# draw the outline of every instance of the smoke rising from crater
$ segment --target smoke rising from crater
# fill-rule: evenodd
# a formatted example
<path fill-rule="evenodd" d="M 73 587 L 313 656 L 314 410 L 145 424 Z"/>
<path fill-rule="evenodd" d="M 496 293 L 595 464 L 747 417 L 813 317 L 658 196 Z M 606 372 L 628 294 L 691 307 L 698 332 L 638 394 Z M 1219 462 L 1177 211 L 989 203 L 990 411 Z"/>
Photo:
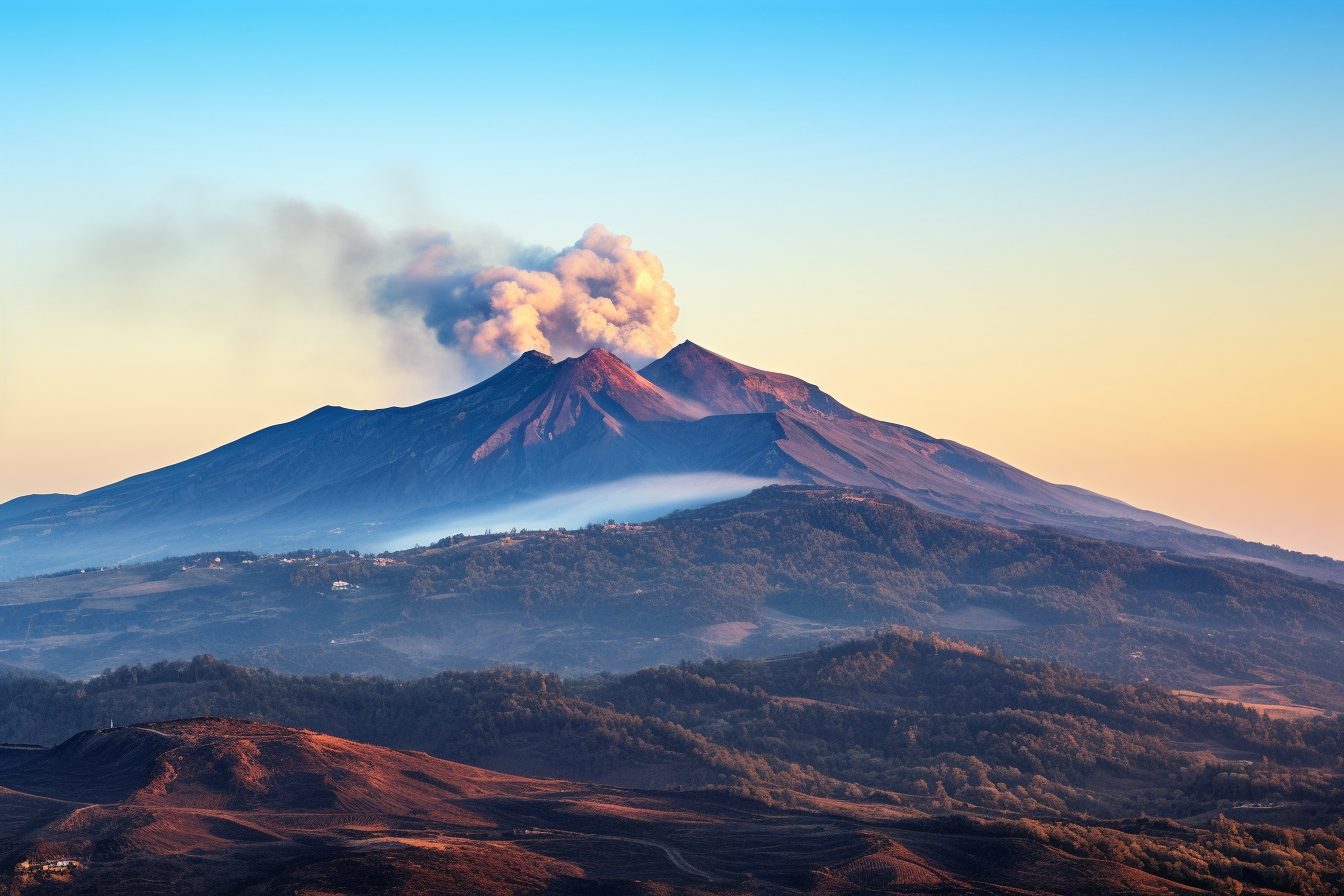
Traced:
<path fill-rule="evenodd" d="M 415 243 L 408 261 L 395 273 L 373 280 L 373 292 L 384 308 L 409 304 L 418 307 L 440 342 L 476 359 L 503 360 L 532 349 L 554 355 L 577 354 L 591 347 L 601 347 L 622 355 L 654 358 L 666 352 L 675 342 L 674 325 L 678 315 L 674 288 L 666 281 L 661 261 L 654 253 L 632 248 L 632 240 L 595 223 L 571 246 L 551 255 L 535 249 L 515 251 L 512 264 L 474 268 L 471 257 L 445 234 L 425 234 Z"/>

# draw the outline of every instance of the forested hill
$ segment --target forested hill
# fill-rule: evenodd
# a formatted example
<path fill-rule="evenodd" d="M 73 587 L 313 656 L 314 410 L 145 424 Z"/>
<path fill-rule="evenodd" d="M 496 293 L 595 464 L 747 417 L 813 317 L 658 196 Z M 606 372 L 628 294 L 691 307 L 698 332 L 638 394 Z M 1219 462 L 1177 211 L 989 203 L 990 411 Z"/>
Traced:
<path fill-rule="evenodd" d="M 1077 855 L 1111 859 L 1202 887 L 1231 876 L 1253 885 L 1301 893 L 1327 893 L 1341 882 L 1344 726 L 1337 717 L 1287 722 L 1228 705 L 1183 702 L 1154 686 L 1117 684 L 1055 664 L 1001 658 L 995 651 L 893 629 L 865 639 L 782 658 L 689 664 L 571 681 L 525 671 L 452 672 L 410 682 L 336 676 L 296 677 L 241 668 L 207 658 L 117 670 L 84 683 L 12 679 L 0 682 L 0 740 L 52 743 L 77 730 L 105 723 L 209 715 L 270 721 L 439 756 L 507 772 L 661 789 L 716 788 L 770 803 L 861 814 L 877 811 L 992 819 L 1004 835 L 1037 839 Z"/>
<path fill-rule="evenodd" d="M 931 513 L 889 496 L 844 489 L 778 487 L 643 525 L 450 537 L 430 547 L 380 556 L 303 552 L 285 556 L 203 555 L 145 565 L 0 583 L 0 661 L 79 677 L 122 664 L 205 653 L 294 672 L 366 672 L 412 677 L 444 669 L 515 663 L 573 674 L 713 657 L 774 655 L 860 634 L 868 627 L 895 623 L 978 641 L 997 640 L 1007 653 L 1059 660 L 1116 677 L 1266 704 L 1300 702 L 1330 709 L 1344 709 L 1344 588 L 1249 563 L 1187 558 L 1045 530 L 1012 531 Z"/>

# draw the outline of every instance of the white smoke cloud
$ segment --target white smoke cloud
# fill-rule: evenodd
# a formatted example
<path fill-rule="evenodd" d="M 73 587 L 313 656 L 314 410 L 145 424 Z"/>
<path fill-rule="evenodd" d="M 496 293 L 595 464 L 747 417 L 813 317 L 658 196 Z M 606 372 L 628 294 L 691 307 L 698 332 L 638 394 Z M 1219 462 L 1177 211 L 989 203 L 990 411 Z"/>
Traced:
<path fill-rule="evenodd" d="M 422 309 L 425 321 L 444 344 L 456 347 L 471 357 L 498 361 L 531 349 L 551 354 L 576 354 L 597 346 L 621 355 L 654 358 L 666 352 L 675 342 L 674 325 L 679 314 L 673 287 L 665 280 L 662 263 L 654 253 L 632 248 L 630 238 L 593 224 L 574 245 L 547 257 L 534 250 L 517 251 L 515 263 L 474 269 L 446 234 L 424 236 L 400 272 L 378 280 L 374 290 L 384 305 L 412 304 Z"/>

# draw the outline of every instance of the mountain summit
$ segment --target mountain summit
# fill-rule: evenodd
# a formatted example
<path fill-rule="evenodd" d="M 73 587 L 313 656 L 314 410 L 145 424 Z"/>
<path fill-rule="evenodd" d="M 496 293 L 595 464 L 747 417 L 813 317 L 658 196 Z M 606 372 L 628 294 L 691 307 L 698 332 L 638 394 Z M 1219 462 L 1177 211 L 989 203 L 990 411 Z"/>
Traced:
<path fill-rule="evenodd" d="M 539 395 L 501 425 L 472 455 L 473 461 L 481 461 L 519 439 L 524 447 L 552 440 L 572 429 L 586 428 L 592 436 L 623 435 L 628 424 L 654 421 L 693 420 L 707 415 L 696 406 L 669 394 L 641 376 L 613 354 L 596 348 L 579 357 L 569 359 L 553 366 L 548 385 Z"/>
<path fill-rule="evenodd" d="M 510 520 L 518 507 L 552 499 L 567 508 L 566 524 L 619 515 L 629 517 L 656 505 L 620 503 L 635 484 L 663 508 L 701 504 L 771 482 L 859 486 L 894 494 L 928 509 L 1009 527 L 1041 525 L 1159 548 L 1262 560 L 1322 578 L 1344 578 L 1341 565 L 1250 544 L 1074 487 L 1048 483 L 976 450 L 852 411 L 811 383 L 785 374 L 758 370 L 686 341 L 639 372 L 601 348 L 559 362 L 534 350 L 470 389 L 411 407 L 363 411 L 328 406 L 289 423 L 272 426 L 195 458 L 79 495 L 28 496 L 0 506 L 0 578 L 193 552 L 239 548 L 270 552 L 313 546 L 381 549 L 430 532 L 434 538 L 467 528 L 486 511 L 510 525 L 556 525 L 545 513 Z"/>
<path fill-rule="evenodd" d="M 738 414 L 771 412 L 786 410 L 809 412 L 849 419 L 858 416 L 813 385 L 790 375 L 764 371 L 733 361 L 686 340 L 640 371 L 645 378 L 670 392 L 694 400 L 716 414 Z"/>

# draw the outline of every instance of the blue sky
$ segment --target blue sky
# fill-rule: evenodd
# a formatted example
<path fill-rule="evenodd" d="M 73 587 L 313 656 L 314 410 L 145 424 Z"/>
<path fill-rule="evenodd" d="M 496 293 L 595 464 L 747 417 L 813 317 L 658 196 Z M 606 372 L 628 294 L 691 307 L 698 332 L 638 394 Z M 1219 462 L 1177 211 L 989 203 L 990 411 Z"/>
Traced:
<path fill-rule="evenodd" d="M 884 201 L 921 203 L 942 192 L 972 206 L 1005 184 L 1052 194 L 1072 184 L 1113 198 L 1102 177 L 1140 177 L 1128 190 L 1161 189 L 1163 177 L 1211 177 L 1290 151 L 1294 169 L 1327 169 L 1340 143 L 1340 4 L 1130 3 L 893 3 L 877 4 L 395 4 L 7 4 L 2 66 L 13 127 L 4 152 L 27 176 L 10 180 L 5 191 L 23 207 L 133 203 L 177 177 L 240 191 L 283 191 L 366 207 L 380 202 L 381 179 L 421 176 L 458 214 L 552 242 L 596 216 L 684 229 L 686 220 L 783 208 L 876 224 Z"/>
<path fill-rule="evenodd" d="M 326 368 L 266 405 L 248 371 L 199 378 L 198 389 L 239 391 L 157 448 L 128 437 L 101 461 L 81 463 L 41 442 L 70 440 L 40 409 L 120 403 L 122 414 L 160 420 L 164 409 L 142 379 L 87 394 L 33 380 L 29 355 L 75 366 L 93 356 L 103 378 L 118 376 L 93 331 L 149 352 L 191 333 L 137 342 L 84 250 L 95 234 L 205 204 L 214 208 L 289 198 L 346 209 L 381 227 L 431 226 L 560 248 L 598 221 L 660 255 L 682 306 L 678 333 L 755 365 L 801 373 L 864 411 L 972 444 L 1035 472 L 1253 537 L 1344 553 L 1342 422 L 1320 418 L 1341 380 L 1326 356 L 1341 335 L 1339 241 L 1344 232 L 1344 5 L 1337 3 L 1025 3 L 997 2 L 573 4 L 251 3 L 42 3 L 7 3 L 0 35 L 0 94 L 9 124 L 0 133 L 0 260 L 5 269 L 0 419 L 38 443 L 8 458 L 0 494 L 91 486 L 197 450 L 320 403 L 411 402 L 455 385 L 451 366 L 431 377 L 361 366 L 358 384 Z M 225 277 L 208 276 L 136 323 L 143 332 L 169 316 L 267 313 L 226 290 Z M 197 345 L 203 355 L 261 365 L 262 355 Z M 69 359 L 51 333 L 80 333 Z M 163 366 L 191 348 L 163 347 Z"/>

